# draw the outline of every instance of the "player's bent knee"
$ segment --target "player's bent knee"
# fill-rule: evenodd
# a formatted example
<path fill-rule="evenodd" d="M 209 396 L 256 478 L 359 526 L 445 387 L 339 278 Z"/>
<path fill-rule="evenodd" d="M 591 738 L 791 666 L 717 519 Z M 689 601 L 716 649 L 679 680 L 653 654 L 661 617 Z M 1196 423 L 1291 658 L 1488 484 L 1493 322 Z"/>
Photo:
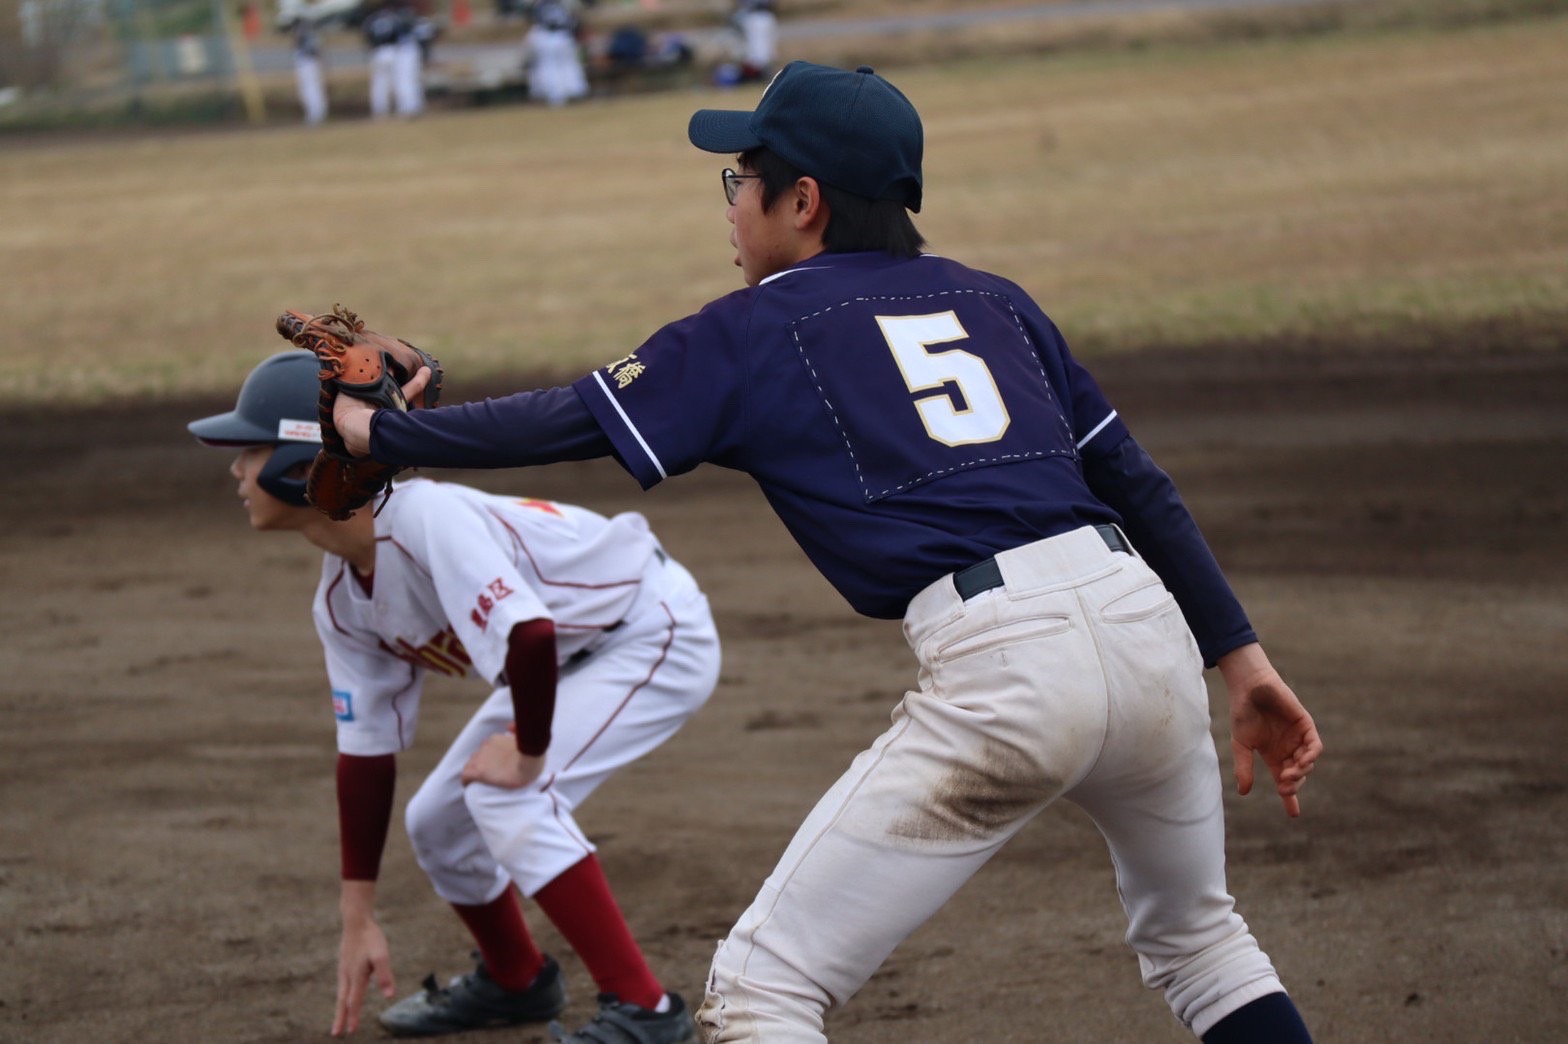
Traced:
<path fill-rule="evenodd" d="M 416 854 L 438 848 L 442 843 L 442 838 L 450 833 L 450 801 L 442 799 L 437 791 L 422 787 L 410 800 L 405 810 L 405 829 Z"/>
<path fill-rule="evenodd" d="M 539 832 L 543 824 L 552 818 L 554 810 L 547 798 L 535 789 L 513 790 L 475 782 L 464 788 L 463 797 L 468 813 L 494 852 L 504 838 L 505 847 L 512 849 L 527 848 L 531 838 Z"/>

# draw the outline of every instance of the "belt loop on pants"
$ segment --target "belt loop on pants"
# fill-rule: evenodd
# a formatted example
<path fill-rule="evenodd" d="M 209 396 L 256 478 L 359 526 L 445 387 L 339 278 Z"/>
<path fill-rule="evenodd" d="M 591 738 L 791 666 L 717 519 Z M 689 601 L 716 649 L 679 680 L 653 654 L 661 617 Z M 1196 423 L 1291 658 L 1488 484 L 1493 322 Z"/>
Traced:
<path fill-rule="evenodd" d="M 953 574 L 954 585 L 961 599 L 966 601 L 984 592 L 1003 586 L 1004 582 L 997 559 L 993 556 Z M 1117 526 L 1110 524 L 1098 524 L 1093 527 L 1110 551 L 1131 554 L 1132 548 Z"/>

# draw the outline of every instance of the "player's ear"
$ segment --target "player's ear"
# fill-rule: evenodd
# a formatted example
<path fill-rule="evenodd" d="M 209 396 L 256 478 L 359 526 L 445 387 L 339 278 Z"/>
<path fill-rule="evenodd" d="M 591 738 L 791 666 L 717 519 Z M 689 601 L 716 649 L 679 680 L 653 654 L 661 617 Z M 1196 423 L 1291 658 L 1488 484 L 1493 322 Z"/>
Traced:
<path fill-rule="evenodd" d="M 806 231 L 817 225 L 825 228 L 826 218 L 828 211 L 827 205 L 822 196 L 820 185 L 815 178 L 804 176 L 796 180 L 792 197 L 794 226 L 797 230 Z"/>

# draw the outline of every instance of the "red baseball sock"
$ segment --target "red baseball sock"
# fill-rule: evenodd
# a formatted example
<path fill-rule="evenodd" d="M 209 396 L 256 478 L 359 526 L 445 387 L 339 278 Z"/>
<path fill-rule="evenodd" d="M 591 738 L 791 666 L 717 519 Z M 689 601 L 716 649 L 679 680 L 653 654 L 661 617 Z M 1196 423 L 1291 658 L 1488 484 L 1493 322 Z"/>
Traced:
<path fill-rule="evenodd" d="M 510 885 L 495 899 L 484 905 L 451 904 L 476 941 L 490 977 L 507 991 L 523 991 L 533 982 L 543 967 L 544 958 L 534 943 L 524 921 L 516 889 Z"/>
<path fill-rule="evenodd" d="M 664 997 L 663 987 L 650 971 L 616 903 L 596 856 L 591 854 L 547 884 L 532 897 L 579 956 L 602 993 L 615 994 L 620 1001 L 653 1010 Z"/>

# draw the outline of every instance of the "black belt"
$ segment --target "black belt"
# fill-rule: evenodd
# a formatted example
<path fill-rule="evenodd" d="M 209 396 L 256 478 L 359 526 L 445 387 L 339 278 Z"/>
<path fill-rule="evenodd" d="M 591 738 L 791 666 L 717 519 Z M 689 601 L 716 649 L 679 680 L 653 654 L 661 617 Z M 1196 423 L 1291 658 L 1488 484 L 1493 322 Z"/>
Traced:
<path fill-rule="evenodd" d="M 966 601 L 981 593 L 1003 586 L 1004 582 L 997 560 L 993 556 L 953 574 L 954 585 L 962 600 Z M 1110 524 L 1100 524 L 1093 527 L 1111 551 L 1132 554 L 1132 548 L 1118 528 Z"/>
<path fill-rule="evenodd" d="M 562 666 L 564 668 L 574 667 L 586 660 L 597 650 L 598 645 L 582 648 L 569 656 Z M 622 619 L 602 629 L 601 635 L 606 635 L 618 630 L 625 625 L 626 620 Z"/>

